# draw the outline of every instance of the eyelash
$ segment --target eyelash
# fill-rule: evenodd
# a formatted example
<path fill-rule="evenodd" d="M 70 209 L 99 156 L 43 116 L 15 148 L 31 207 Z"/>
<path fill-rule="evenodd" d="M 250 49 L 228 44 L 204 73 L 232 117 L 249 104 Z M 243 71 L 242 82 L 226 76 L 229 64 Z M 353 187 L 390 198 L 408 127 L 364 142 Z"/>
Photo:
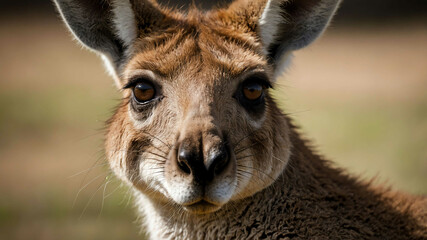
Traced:
<path fill-rule="evenodd" d="M 154 82 L 150 80 L 150 79 L 142 77 L 137 77 L 139 78 L 136 78 L 129 80 L 127 84 L 122 88 L 123 90 L 135 87 L 138 83 L 144 82 L 148 82 L 152 84 L 154 86 L 156 86 L 156 84 L 152 83 Z"/>

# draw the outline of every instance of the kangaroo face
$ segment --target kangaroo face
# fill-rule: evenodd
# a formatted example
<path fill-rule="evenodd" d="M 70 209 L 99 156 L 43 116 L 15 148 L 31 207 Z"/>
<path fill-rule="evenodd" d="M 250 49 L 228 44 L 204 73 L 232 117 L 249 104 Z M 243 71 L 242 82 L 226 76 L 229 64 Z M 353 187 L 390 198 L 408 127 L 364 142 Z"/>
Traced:
<path fill-rule="evenodd" d="M 111 72 L 123 94 L 123 101 L 110 121 L 106 141 L 106 151 L 109 162 L 116 175 L 154 202 L 167 204 L 197 214 L 214 212 L 228 202 L 247 197 L 269 186 L 283 171 L 288 161 L 291 149 L 287 123 L 270 96 L 269 89 L 274 83 L 274 77 L 278 75 L 281 64 L 291 52 L 307 45 L 319 36 L 336 10 L 339 0 L 237 0 L 225 8 L 204 12 L 193 9 L 184 14 L 160 6 L 153 0 L 108 0 L 104 1 L 68 0 L 55 0 L 56 5 L 71 31 L 81 43 L 101 54 L 110 67 Z"/>
<path fill-rule="evenodd" d="M 274 159 L 273 144 L 276 129 L 272 119 L 272 114 L 278 114 L 274 103 L 269 94 L 271 69 L 264 57 L 259 44 L 230 42 L 229 38 L 236 37 L 211 33 L 214 26 L 197 26 L 190 32 L 183 28 L 162 37 L 163 45 L 153 44 L 152 49 L 139 52 L 128 63 L 124 72 L 124 100 L 117 114 L 113 117 L 107 141 L 108 156 L 115 172 L 140 190 L 154 197 L 159 201 L 172 201 L 190 212 L 203 213 L 214 211 L 229 201 L 251 195 L 270 184 L 276 178 L 286 165 L 287 157 L 282 160 Z M 287 136 L 282 139 L 284 151 L 288 151 L 289 147 Z M 287 131 L 286 124 L 280 131 Z M 147 46 L 142 39 L 141 45 Z"/>

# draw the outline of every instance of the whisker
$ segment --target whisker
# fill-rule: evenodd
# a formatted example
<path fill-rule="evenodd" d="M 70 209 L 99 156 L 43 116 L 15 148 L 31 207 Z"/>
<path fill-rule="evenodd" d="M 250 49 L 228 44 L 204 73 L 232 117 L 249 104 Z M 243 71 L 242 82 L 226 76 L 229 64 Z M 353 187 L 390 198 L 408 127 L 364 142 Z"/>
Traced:
<path fill-rule="evenodd" d="M 251 176 L 251 177 L 254 176 L 252 173 L 241 169 L 237 170 L 241 172 L 241 173 L 245 173 Z M 260 181 L 264 184 L 265 184 L 267 183 L 263 180 L 259 178 L 258 178 L 254 180 L 259 180 Z M 252 178 L 247 178 L 250 179 Z"/>
<path fill-rule="evenodd" d="M 101 183 L 103 184 L 100 184 L 98 188 L 96 190 L 92 195 L 91 197 L 85 206 L 79 218 L 79 220 L 81 219 L 85 212 L 87 208 L 92 201 L 97 192 L 100 190 L 105 183 Z"/>
<path fill-rule="evenodd" d="M 66 178 L 69 179 L 75 177 L 84 173 L 88 171 L 90 171 L 95 168 L 100 167 L 107 165 L 108 165 L 108 162 L 104 163 L 90 167 L 90 168 L 80 171 Z"/>
<path fill-rule="evenodd" d="M 150 151 L 146 151 L 144 152 L 149 153 L 161 158 L 165 160 L 167 160 L 167 157 L 161 155 Z"/>
<path fill-rule="evenodd" d="M 236 162 L 238 160 L 244 159 L 250 157 L 257 156 L 254 154 L 250 155 L 248 155 L 236 158 Z"/>
<path fill-rule="evenodd" d="M 128 187 L 125 193 L 125 195 L 124 193 L 122 199 L 119 204 L 121 205 L 124 204 L 125 200 L 129 197 L 127 197 L 129 194 L 131 190 L 131 189 L 132 188 Z M 121 184 L 121 187 L 123 187 L 123 184 Z"/>
<path fill-rule="evenodd" d="M 167 155 L 169 154 L 158 147 L 154 145 L 150 145 L 161 152 L 166 155 Z"/>
<path fill-rule="evenodd" d="M 312 111 L 313 110 L 302 110 L 298 111 L 286 113 L 282 113 L 286 116 L 289 116 L 297 114 L 304 113 Z"/>
<path fill-rule="evenodd" d="M 108 198 L 110 196 L 115 193 L 118 189 L 122 187 L 121 183 L 120 185 L 116 187 L 113 191 L 106 195 L 104 199 Z"/>
<path fill-rule="evenodd" d="M 102 199 L 100 212 L 98 216 L 99 217 L 101 216 L 104 206 L 105 199 L 105 195 L 106 189 L 109 183 L 113 181 L 114 180 L 110 180 L 110 179 L 105 183 L 102 195 Z"/>
<path fill-rule="evenodd" d="M 273 158 L 280 161 L 281 162 L 286 164 L 287 162 L 273 155 L 272 156 Z"/>
<path fill-rule="evenodd" d="M 162 164 L 166 163 L 165 162 L 156 158 L 142 158 L 145 160 L 154 160 L 159 163 Z"/>
<path fill-rule="evenodd" d="M 126 194 L 128 195 L 128 199 L 126 204 L 125 207 L 129 207 L 128 206 L 131 200 L 132 196 L 131 192 L 131 188 L 129 188 L 128 192 Z"/>
<path fill-rule="evenodd" d="M 275 179 L 273 178 L 268 174 L 264 172 L 259 169 L 247 166 L 241 165 L 237 165 L 242 168 L 251 169 L 257 171 L 257 172 L 262 174 L 272 180 L 275 181 Z"/>
<path fill-rule="evenodd" d="M 156 136 L 155 136 L 152 134 L 145 131 L 143 131 L 143 133 L 148 135 L 156 139 L 160 142 L 162 143 L 170 149 L 172 148 L 172 146 L 166 143 Z"/>
<path fill-rule="evenodd" d="M 255 145 L 260 144 L 260 141 L 256 141 L 256 142 L 250 145 L 239 149 L 235 151 L 235 153 L 236 155 L 241 152 L 252 147 L 257 146 Z"/>
<path fill-rule="evenodd" d="M 100 174 L 87 183 L 87 184 L 80 188 L 76 195 L 76 196 L 73 202 L 72 208 L 74 208 L 76 202 L 78 197 L 82 190 L 83 190 L 89 185 L 96 180 L 102 176 L 106 174 L 107 173 L 102 173 Z"/>
<path fill-rule="evenodd" d="M 81 188 L 84 183 L 85 182 L 88 175 L 93 168 L 94 170 L 94 168 L 101 159 L 103 159 L 103 157 L 98 157 L 97 159 L 90 168 L 90 170 L 86 172 L 85 176 L 84 177 L 81 182 L 79 187 Z M 78 192 L 76 197 L 77 198 L 79 193 Z M 73 207 L 75 202 L 74 200 Z"/>
<path fill-rule="evenodd" d="M 248 134 L 242 138 L 238 141 L 237 142 L 234 147 L 234 149 L 238 146 L 239 146 L 240 143 L 245 139 L 249 137 L 255 133 L 255 132 L 259 130 L 255 130 L 253 131 L 252 131 Z"/>

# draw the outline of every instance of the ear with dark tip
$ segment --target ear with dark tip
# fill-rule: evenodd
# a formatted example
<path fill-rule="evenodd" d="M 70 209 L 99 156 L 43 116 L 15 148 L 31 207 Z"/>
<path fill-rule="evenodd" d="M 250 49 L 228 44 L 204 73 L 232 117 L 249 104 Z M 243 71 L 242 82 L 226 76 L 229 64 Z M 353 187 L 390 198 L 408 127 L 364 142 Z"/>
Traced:
<path fill-rule="evenodd" d="M 308 45 L 321 35 L 321 34 L 327 26 L 336 11 L 341 0 L 268 0 L 259 21 L 259 33 L 263 43 L 266 54 L 276 63 L 280 61 L 283 56 L 290 52 L 304 47 Z"/>

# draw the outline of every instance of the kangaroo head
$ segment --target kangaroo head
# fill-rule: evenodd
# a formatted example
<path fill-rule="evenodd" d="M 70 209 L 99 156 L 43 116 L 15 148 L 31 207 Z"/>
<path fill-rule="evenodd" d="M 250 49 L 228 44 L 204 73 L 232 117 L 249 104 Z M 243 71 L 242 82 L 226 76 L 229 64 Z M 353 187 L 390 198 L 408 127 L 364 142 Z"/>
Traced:
<path fill-rule="evenodd" d="M 152 1 L 114 0 L 101 1 L 69 0 L 56 0 L 57 5 L 69 28 L 82 43 L 102 55 L 123 94 L 123 101 L 110 121 L 106 141 L 106 151 L 109 162 L 116 175 L 155 202 L 168 204 L 198 214 L 214 212 L 228 202 L 247 197 L 269 186 L 285 170 L 291 150 L 288 125 L 269 93 L 284 61 L 288 59 L 291 52 L 309 44 L 321 34 L 337 7 L 339 0 L 301 0 L 237 1 L 225 8 L 204 12 L 193 9 L 186 13 L 170 10 Z"/>

